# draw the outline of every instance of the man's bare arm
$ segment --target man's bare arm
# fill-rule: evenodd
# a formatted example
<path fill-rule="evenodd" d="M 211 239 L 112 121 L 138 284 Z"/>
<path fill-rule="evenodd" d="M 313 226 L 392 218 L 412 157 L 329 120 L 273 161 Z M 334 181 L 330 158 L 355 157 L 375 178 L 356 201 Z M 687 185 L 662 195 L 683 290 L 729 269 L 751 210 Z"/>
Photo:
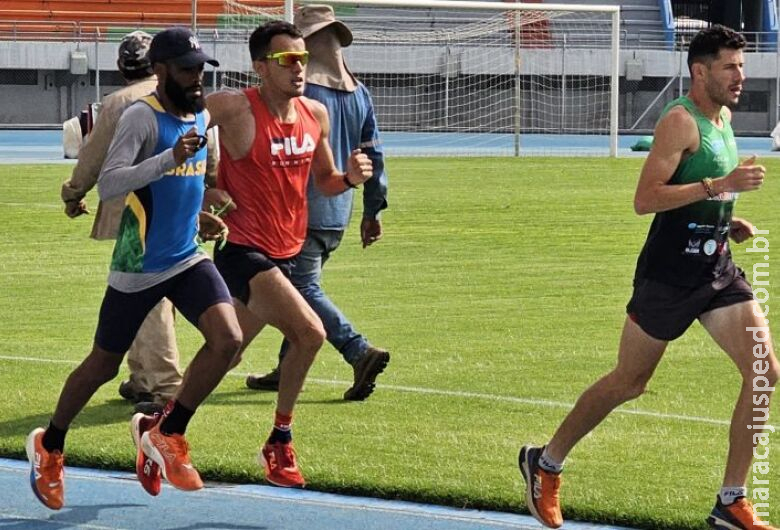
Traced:
<path fill-rule="evenodd" d="M 707 190 L 700 182 L 685 184 L 668 184 L 684 155 L 699 148 L 699 137 L 698 128 L 693 117 L 682 107 L 677 107 L 669 112 L 659 123 L 655 132 L 654 143 L 642 169 L 634 200 L 635 211 L 640 215 L 671 210 L 695 202 L 709 198 Z M 754 158 L 741 164 L 726 176 L 712 176 L 712 190 L 714 195 L 726 192 L 737 192 L 754 190 L 762 185 L 765 170 L 762 166 L 754 164 Z"/>
<path fill-rule="evenodd" d="M 682 106 L 673 109 L 660 121 L 655 130 L 653 144 L 641 172 L 634 199 L 635 212 L 640 215 L 670 210 L 707 198 L 706 189 L 699 183 L 676 185 L 670 185 L 669 182 L 685 154 L 699 148 L 699 133 L 695 121 Z"/>
<path fill-rule="evenodd" d="M 209 127 L 222 125 L 234 118 L 239 109 L 236 104 L 237 98 L 242 96 L 242 92 L 235 90 L 221 90 L 210 94 L 206 98 L 206 105 L 211 117 Z"/>
<path fill-rule="evenodd" d="M 245 94 L 237 90 L 221 90 L 206 96 L 206 105 L 211 117 L 209 127 L 219 126 L 219 134 L 220 142 L 227 150 L 230 156 L 237 159 L 246 155 L 254 141 L 254 127 L 251 126 L 254 119 L 251 113 L 251 107 Z"/>

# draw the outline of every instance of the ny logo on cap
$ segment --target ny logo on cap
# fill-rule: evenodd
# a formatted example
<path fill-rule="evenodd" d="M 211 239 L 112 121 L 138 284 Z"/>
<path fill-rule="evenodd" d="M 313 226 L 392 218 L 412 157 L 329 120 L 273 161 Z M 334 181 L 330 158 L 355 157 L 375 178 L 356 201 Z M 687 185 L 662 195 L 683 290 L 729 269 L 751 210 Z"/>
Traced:
<path fill-rule="evenodd" d="M 189 43 L 192 49 L 199 49 L 200 47 L 199 43 L 195 36 L 190 36 L 189 39 Z"/>

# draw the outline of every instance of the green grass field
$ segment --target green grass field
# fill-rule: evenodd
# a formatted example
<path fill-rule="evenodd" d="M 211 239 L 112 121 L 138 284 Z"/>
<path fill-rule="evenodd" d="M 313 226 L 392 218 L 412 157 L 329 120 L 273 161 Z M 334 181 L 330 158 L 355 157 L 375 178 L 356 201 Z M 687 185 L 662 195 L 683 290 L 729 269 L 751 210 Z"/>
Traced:
<path fill-rule="evenodd" d="M 329 345 L 320 352 L 297 408 L 294 432 L 301 463 L 312 489 L 527 513 L 515 460 L 521 444 L 545 442 L 582 391 L 613 364 L 636 259 L 651 218 L 634 215 L 631 200 L 642 159 L 533 158 L 525 159 L 389 159 L 390 208 L 383 217 L 386 233 L 380 244 L 363 251 L 354 225 L 326 268 L 326 290 L 374 344 L 390 348 L 393 358 L 374 395 L 364 403 L 344 403 L 340 397 L 351 381 L 351 369 Z M 567 462 L 562 498 L 564 517 L 657 529 L 702 529 L 721 481 L 727 448 L 728 420 L 741 382 L 736 370 L 697 324 L 670 348 L 646 394 L 611 416 L 576 448 Z M 24 437 L 33 427 L 46 425 L 67 374 L 90 348 L 112 245 L 87 239 L 92 217 L 69 220 L 62 212 L 58 189 L 71 168 L 59 166 L 0 166 L 0 217 L 6 236 L 0 243 L 2 288 L 0 295 L 0 454 L 24 459 Z M 252 346 L 242 362 L 200 409 L 188 430 L 194 462 L 208 480 L 262 482 L 255 455 L 271 424 L 275 395 L 244 389 L 245 373 L 268 370 L 274 363 L 280 334 L 269 329 Z M 66 450 L 68 464 L 131 470 L 134 454 L 127 428 L 132 409 L 116 394 L 119 378 L 99 391 L 71 428 Z M 764 190 L 742 195 L 736 212 L 769 231 L 771 296 L 780 296 L 774 285 L 774 233 L 780 235 L 778 207 L 780 161 L 773 159 Z M 201 343 L 198 334 L 182 318 L 177 326 L 182 354 L 187 360 Z M 780 443 L 770 446 L 770 489 L 780 499 Z M 734 245 L 735 260 L 747 270 L 755 257 Z M 780 504 L 770 500 L 770 519 L 780 523 Z"/>

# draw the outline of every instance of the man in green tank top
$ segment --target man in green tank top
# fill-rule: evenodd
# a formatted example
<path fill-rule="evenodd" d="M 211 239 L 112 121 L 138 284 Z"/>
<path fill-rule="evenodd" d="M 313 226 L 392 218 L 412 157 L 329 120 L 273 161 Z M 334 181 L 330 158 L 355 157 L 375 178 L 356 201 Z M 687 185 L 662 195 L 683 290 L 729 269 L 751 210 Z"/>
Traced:
<path fill-rule="evenodd" d="M 520 471 L 526 482 L 526 499 L 530 512 L 544 525 L 555 529 L 563 524 L 558 497 L 564 460 L 580 439 L 597 427 L 613 409 L 643 393 L 669 342 L 680 337 L 696 318 L 735 364 L 744 379 L 732 418 L 725 475 L 713 509 L 707 520 L 712 528 L 735 530 L 772 529 L 759 519 L 748 497 L 746 483 L 756 444 L 767 444 L 761 435 L 768 416 L 769 398 L 780 372 L 762 307 L 757 303 L 742 271 L 733 263 L 728 240 L 740 243 L 755 235 L 754 225 L 731 215 L 739 193 L 756 190 L 762 185 L 765 170 L 752 159 L 739 164 L 731 122 L 731 108 L 737 104 L 744 80 L 743 36 L 725 27 L 715 26 L 698 33 L 689 45 L 688 60 L 692 84 L 687 95 L 671 102 L 664 110 L 655 130 L 655 139 L 640 176 L 633 203 L 638 215 L 655 213 L 644 247 L 637 261 L 633 295 L 628 304 L 616 367 L 585 391 L 545 447 L 523 446 L 519 456 Z M 760 364 L 764 389 L 757 389 L 754 382 L 755 362 Z M 768 407 L 760 422 L 754 417 L 754 403 Z M 669 480 L 679 479 L 670 468 Z"/>

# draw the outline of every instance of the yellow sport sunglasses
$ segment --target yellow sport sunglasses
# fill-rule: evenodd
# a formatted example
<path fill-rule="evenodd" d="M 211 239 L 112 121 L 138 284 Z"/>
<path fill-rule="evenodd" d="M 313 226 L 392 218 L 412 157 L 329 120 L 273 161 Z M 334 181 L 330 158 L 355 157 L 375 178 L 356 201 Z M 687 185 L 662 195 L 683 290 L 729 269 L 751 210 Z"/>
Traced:
<path fill-rule="evenodd" d="M 264 59 L 272 60 L 276 60 L 279 65 L 283 67 L 293 66 L 298 61 L 302 66 L 307 64 L 309 59 L 309 51 L 282 51 L 266 55 Z"/>

